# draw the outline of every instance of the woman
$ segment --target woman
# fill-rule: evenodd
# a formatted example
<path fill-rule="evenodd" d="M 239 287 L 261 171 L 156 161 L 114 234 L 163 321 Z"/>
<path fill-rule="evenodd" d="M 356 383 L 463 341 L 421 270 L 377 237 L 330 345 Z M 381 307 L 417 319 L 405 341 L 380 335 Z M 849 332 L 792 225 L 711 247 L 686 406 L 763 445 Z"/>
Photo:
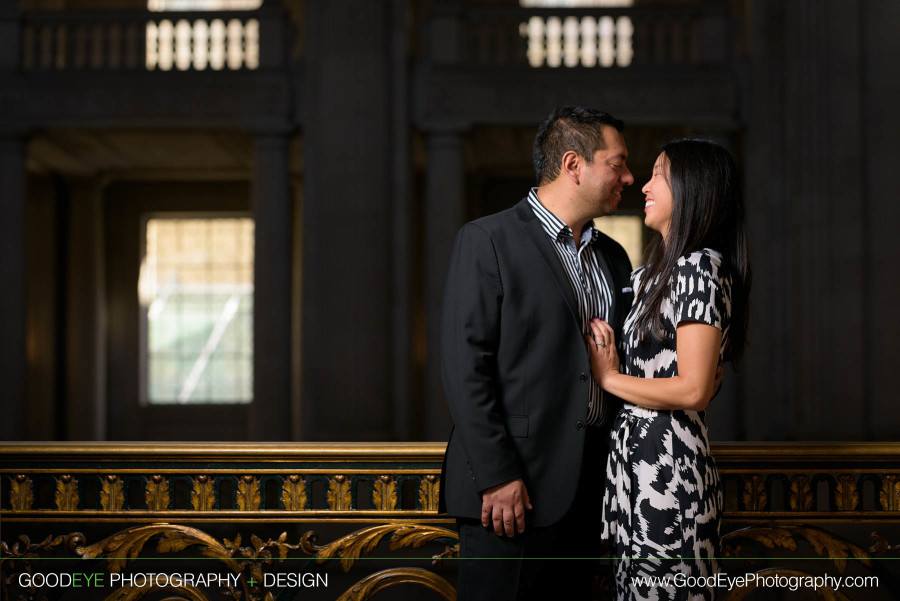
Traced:
<path fill-rule="evenodd" d="M 636 299 L 625 323 L 621 345 L 625 363 L 621 374 L 612 327 L 596 318 L 591 324 L 593 340 L 588 339 L 594 379 L 606 391 L 626 401 L 613 426 L 604 503 L 604 521 L 616 558 L 617 599 L 713 599 L 712 578 L 717 572 L 718 531 L 722 502 L 722 491 L 704 425 L 704 411 L 716 390 L 716 370 L 723 360 L 740 358 L 745 340 L 750 275 L 740 184 L 734 160 L 725 149 L 709 141 L 684 139 L 664 144 L 645 188 L 645 225 L 659 233 L 648 250 L 646 265 L 631 274 Z M 662 586 L 634 580 L 643 576 L 671 577 L 673 585 Z"/>

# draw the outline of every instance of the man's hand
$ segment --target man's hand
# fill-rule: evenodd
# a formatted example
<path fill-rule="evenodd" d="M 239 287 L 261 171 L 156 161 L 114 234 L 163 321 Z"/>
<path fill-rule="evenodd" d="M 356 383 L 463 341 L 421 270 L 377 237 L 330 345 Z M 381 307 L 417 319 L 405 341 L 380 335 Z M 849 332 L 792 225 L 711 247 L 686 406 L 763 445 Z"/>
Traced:
<path fill-rule="evenodd" d="M 525 522 L 525 509 L 531 510 L 532 508 L 526 488 L 522 479 L 519 478 L 485 490 L 482 494 L 482 508 L 481 519 L 483 527 L 489 527 L 492 522 L 495 533 L 499 536 L 505 535 L 512 538 L 516 532 L 520 533 L 524 532 Z"/>
<path fill-rule="evenodd" d="M 617 353 L 614 329 L 608 323 L 595 317 L 589 322 L 591 333 L 584 336 L 588 348 L 592 375 L 597 385 L 604 388 L 604 378 L 610 374 L 619 375 L 619 358 Z"/>

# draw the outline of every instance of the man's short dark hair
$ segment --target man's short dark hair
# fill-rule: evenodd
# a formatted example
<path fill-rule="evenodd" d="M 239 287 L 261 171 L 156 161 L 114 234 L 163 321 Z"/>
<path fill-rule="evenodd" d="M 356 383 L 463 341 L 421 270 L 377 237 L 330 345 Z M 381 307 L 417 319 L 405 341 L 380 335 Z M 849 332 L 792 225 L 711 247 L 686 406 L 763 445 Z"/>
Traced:
<path fill-rule="evenodd" d="M 570 150 L 574 151 L 589 163 L 593 160 L 594 152 L 605 148 L 601 125 L 609 125 L 621 132 L 624 128 L 624 123 L 605 112 L 583 107 L 565 106 L 556 108 L 540 126 L 533 146 L 533 161 L 538 185 L 553 181 L 559 175 L 562 156 Z"/>

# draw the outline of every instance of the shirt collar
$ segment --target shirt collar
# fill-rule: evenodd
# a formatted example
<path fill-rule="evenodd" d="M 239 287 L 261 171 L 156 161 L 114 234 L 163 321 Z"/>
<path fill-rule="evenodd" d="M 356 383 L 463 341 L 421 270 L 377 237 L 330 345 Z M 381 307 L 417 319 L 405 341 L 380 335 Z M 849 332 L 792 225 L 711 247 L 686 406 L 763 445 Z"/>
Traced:
<path fill-rule="evenodd" d="M 537 187 L 533 187 L 529 192 L 528 197 L 529 204 L 541 223 L 545 231 L 552 240 L 558 240 L 564 236 L 573 237 L 572 230 L 558 217 L 544 206 L 540 201 L 537 195 Z M 590 236 L 589 243 L 594 243 L 599 235 L 599 231 L 594 227 L 593 221 L 589 221 L 586 225 L 585 229 L 582 234 L 582 240 L 587 233 Z"/>

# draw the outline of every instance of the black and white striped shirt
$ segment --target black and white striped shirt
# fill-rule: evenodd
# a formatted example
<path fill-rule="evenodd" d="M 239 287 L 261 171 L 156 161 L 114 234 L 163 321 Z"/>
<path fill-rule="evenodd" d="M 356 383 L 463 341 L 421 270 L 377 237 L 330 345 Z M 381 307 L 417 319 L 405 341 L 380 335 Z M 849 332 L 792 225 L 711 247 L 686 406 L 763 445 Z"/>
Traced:
<path fill-rule="evenodd" d="M 580 243 L 576 246 L 572 230 L 560 219 L 542 205 L 537 195 L 537 188 L 532 188 L 528 196 L 528 200 L 532 209 L 548 235 L 571 284 L 578 305 L 583 335 L 590 332 L 589 323 L 594 316 L 608 321 L 611 304 L 612 292 L 610 285 L 598 264 L 595 253 L 589 249 L 600 233 L 590 221 L 582 231 Z M 594 425 L 602 424 L 607 418 L 602 391 L 591 377 L 590 382 L 590 396 L 587 423 Z"/>

